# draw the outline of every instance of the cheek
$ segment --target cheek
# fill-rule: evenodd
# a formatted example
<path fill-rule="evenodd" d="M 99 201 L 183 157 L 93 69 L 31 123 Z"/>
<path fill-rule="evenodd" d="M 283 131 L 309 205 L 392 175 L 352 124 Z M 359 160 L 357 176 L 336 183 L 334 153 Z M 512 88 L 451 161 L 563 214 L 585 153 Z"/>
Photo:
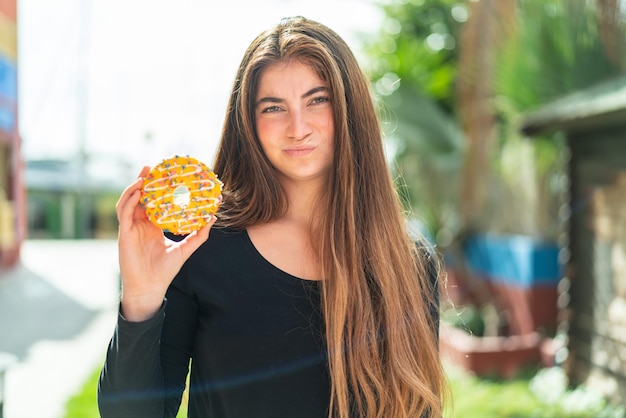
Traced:
<path fill-rule="evenodd" d="M 257 136 L 259 139 L 259 144 L 263 153 L 268 159 L 272 160 L 275 152 L 276 147 L 273 140 L 276 136 L 272 128 L 271 124 L 265 123 L 257 123 L 256 130 Z"/>
<path fill-rule="evenodd" d="M 256 126 L 256 133 L 260 143 L 262 149 L 267 153 L 267 149 L 271 140 L 269 139 L 273 137 L 272 133 L 271 124 L 261 121 L 257 121 Z"/>
<path fill-rule="evenodd" d="M 261 117 L 256 119 L 255 125 L 258 136 L 271 137 L 275 136 L 277 132 L 285 128 L 285 123 L 284 118 L 275 117 L 271 118 L 272 117 L 263 118 L 265 117 Z"/>
<path fill-rule="evenodd" d="M 266 133 L 267 129 L 266 124 L 261 120 L 257 119 L 255 122 L 255 126 L 256 134 L 262 142 L 262 138 L 266 137 Z"/>

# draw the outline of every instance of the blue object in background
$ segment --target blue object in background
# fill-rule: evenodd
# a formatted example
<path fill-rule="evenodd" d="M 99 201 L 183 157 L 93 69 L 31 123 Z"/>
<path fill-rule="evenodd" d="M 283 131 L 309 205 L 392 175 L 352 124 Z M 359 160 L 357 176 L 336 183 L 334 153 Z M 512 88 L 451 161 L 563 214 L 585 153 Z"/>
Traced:
<path fill-rule="evenodd" d="M 479 276 L 487 277 L 491 280 L 519 286 L 525 288 L 541 285 L 556 285 L 561 277 L 561 269 L 558 259 L 559 248 L 556 243 L 541 241 L 522 235 L 476 235 L 468 238 L 464 244 L 464 251 L 467 263 L 471 270 Z"/>
<path fill-rule="evenodd" d="M 17 68 L 15 62 L 0 52 L 0 129 L 6 132 L 11 133 L 15 127 L 16 119 L 17 93 Z"/>
<path fill-rule="evenodd" d="M 3 101 L 7 101 L 15 103 L 17 99 L 17 68 L 15 62 L 8 58 L 4 54 L 0 53 L 0 95 Z"/>
<path fill-rule="evenodd" d="M 3 108 L 0 104 L 0 129 L 8 133 L 12 132 L 15 126 L 15 113 L 11 110 Z"/>

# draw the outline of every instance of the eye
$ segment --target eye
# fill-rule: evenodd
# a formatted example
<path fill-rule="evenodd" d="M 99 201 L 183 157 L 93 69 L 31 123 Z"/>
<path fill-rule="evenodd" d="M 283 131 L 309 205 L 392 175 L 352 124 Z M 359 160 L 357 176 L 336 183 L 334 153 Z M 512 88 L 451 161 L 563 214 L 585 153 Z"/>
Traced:
<path fill-rule="evenodd" d="M 312 104 L 319 104 L 330 103 L 330 98 L 327 96 L 319 96 L 312 99 Z"/>
<path fill-rule="evenodd" d="M 278 106 L 274 105 L 275 106 L 269 106 L 261 110 L 261 113 L 275 113 L 281 110 L 282 109 Z"/>

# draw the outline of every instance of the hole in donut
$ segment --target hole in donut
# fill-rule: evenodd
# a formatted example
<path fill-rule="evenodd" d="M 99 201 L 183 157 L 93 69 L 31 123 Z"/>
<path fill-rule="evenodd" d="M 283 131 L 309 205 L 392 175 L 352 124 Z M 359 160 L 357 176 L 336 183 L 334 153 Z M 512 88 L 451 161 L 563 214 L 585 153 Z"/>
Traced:
<path fill-rule="evenodd" d="M 188 206 L 189 202 L 190 202 L 191 194 L 188 188 L 184 185 L 180 185 L 174 190 L 173 195 L 173 203 L 176 205 L 184 208 L 184 207 Z"/>

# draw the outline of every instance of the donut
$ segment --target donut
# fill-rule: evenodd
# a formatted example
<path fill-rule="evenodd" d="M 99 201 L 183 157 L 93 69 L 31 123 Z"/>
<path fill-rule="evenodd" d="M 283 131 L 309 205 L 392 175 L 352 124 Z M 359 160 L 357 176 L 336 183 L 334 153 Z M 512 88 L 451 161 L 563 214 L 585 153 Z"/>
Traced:
<path fill-rule="evenodd" d="M 175 156 L 164 159 L 158 164 L 152 168 L 144 179 L 142 189 L 141 204 L 149 220 L 164 231 L 178 235 L 185 235 L 197 230 L 208 223 L 212 215 L 216 213 L 222 200 L 221 196 L 223 184 L 209 167 L 198 160 L 189 156 Z"/>

